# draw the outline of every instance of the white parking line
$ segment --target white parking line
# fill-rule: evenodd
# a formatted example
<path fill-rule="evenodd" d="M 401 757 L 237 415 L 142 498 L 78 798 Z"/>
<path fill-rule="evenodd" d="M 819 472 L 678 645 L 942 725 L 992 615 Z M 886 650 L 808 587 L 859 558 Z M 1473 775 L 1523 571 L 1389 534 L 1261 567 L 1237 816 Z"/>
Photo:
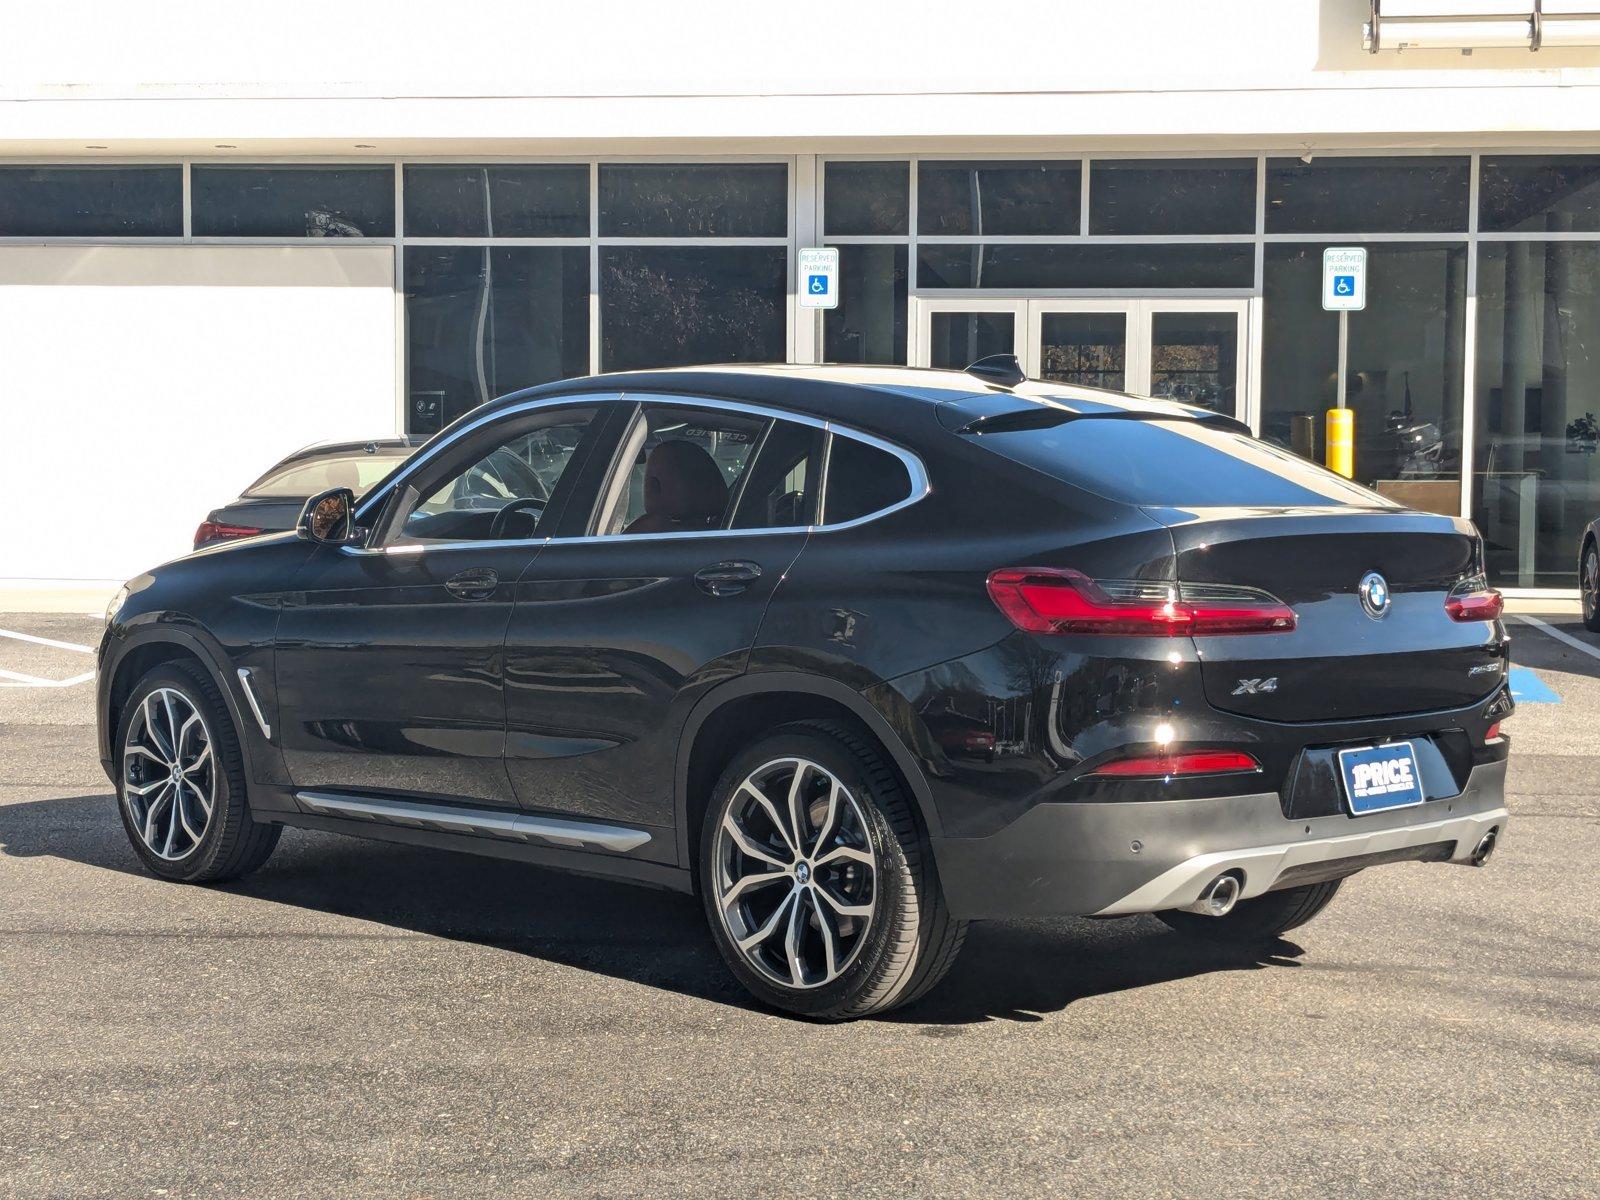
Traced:
<path fill-rule="evenodd" d="M 1540 630 L 1551 637 L 1568 645 L 1596 659 L 1600 659 L 1600 650 L 1576 637 L 1538 618 L 1523 614 L 1518 614 L 1516 619 Z"/>
<path fill-rule="evenodd" d="M 56 688 L 66 688 L 94 679 L 94 671 L 87 672 L 62 680 L 46 679 L 18 672 L 0 669 L 0 678 L 11 682 L 0 684 L 0 686 L 18 686 Z"/>
<path fill-rule="evenodd" d="M 94 653 L 94 648 L 90 646 L 43 637 L 36 635 L 4 629 L 0 629 L 0 637 L 4 637 L 46 646 L 76 651 L 84 653 Z"/>

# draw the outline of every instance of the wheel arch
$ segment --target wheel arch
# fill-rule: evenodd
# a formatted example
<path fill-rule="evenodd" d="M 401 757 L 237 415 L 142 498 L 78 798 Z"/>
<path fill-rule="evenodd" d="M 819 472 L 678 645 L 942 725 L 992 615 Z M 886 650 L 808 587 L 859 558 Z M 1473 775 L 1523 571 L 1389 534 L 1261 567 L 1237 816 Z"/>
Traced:
<path fill-rule="evenodd" d="M 124 705 L 139 679 L 156 667 L 167 663 L 192 662 L 207 674 L 222 696 L 244 759 L 247 780 L 255 778 L 251 737 L 236 697 L 217 662 L 226 658 L 220 648 L 210 646 L 199 633 L 164 625 L 160 627 L 130 632 L 102 680 L 100 702 L 102 711 L 100 756 L 109 776 L 114 770 L 114 744 Z"/>
<path fill-rule="evenodd" d="M 857 692 L 837 680 L 801 672 L 762 672 L 728 681 L 701 699 L 691 712 L 680 739 L 676 765 L 674 811 L 680 866 L 695 871 L 699 825 L 711 786 L 748 736 L 789 722 L 813 719 L 845 719 L 863 728 L 885 751 L 891 766 L 913 800 L 929 836 L 938 836 L 941 830 L 930 787 L 915 757 L 884 715 Z"/>

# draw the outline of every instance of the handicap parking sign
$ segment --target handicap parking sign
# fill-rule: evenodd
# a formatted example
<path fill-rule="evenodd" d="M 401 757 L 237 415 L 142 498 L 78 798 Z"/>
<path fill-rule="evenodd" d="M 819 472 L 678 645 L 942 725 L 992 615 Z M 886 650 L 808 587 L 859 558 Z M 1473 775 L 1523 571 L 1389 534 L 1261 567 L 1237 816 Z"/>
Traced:
<path fill-rule="evenodd" d="M 1322 308 L 1331 311 L 1361 311 L 1366 305 L 1367 250 L 1363 247 L 1329 247 L 1324 250 L 1322 264 Z"/>
<path fill-rule="evenodd" d="M 800 249 L 797 274 L 798 286 L 798 299 L 800 307 L 810 309 L 832 309 L 838 306 L 839 249 L 830 247 L 808 247 Z"/>

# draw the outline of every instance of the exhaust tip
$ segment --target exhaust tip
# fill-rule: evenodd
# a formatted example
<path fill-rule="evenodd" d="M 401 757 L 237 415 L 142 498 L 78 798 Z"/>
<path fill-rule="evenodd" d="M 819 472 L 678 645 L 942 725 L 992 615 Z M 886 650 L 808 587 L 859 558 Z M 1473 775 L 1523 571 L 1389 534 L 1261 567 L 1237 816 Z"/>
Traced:
<path fill-rule="evenodd" d="M 1242 893 L 1242 879 L 1236 873 L 1226 873 L 1219 876 L 1208 885 L 1194 903 L 1185 906 L 1182 910 L 1212 917 L 1223 917 L 1233 910 Z"/>
<path fill-rule="evenodd" d="M 1494 852 L 1497 846 L 1499 830 L 1497 826 L 1488 831 L 1480 840 L 1474 849 L 1469 859 L 1470 864 L 1476 867 L 1482 867 L 1486 864 Z"/>

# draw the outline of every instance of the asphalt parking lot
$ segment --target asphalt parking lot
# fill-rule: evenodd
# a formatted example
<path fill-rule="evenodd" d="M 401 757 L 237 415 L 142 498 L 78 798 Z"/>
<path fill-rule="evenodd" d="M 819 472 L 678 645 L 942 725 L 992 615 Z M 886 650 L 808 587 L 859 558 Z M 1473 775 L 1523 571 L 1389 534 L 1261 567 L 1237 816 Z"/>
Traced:
<path fill-rule="evenodd" d="M 1486 870 L 1403 864 L 1356 877 L 1324 915 L 1258 959 L 1194 946 L 1150 918 L 975 925 L 951 978 L 915 1008 L 845 1027 L 810 1025 L 753 1008 L 717 961 L 694 900 L 512 864 L 292 830 L 259 874 L 215 890 L 159 883 L 142 871 L 124 839 L 94 748 L 90 654 L 100 623 L 80 616 L 0 615 L 0 1193 L 15 1196 L 916 1195 L 1593 1197 L 1600 1181 L 1600 642 L 1567 617 L 1545 620 L 1594 655 L 1531 624 L 1513 624 L 1523 703 L 1512 723 L 1511 834 Z"/>

